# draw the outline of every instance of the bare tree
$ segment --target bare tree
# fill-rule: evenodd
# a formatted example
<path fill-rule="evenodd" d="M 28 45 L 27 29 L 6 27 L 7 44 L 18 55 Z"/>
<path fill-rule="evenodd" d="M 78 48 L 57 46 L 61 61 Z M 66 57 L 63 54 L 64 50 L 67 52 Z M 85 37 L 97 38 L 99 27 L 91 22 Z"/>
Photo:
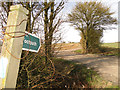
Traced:
<path fill-rule="evenodd" d="M 52 50 L 52 45 L 53 37 L 55 30 L 58 29 L 59 25 L 60 27 L 61 21 L 62 23 L 61 17 L 57 19 L 56 18 L 57 16 L 64 7 L 65 2 L 66 1 L 62 0 L 57 4 L 55 4 L 54 0 L 52 0 L 49 2 L 46 1 L 48 0 L 44 0 L 44 8 L 45 6 L 44 15 L 44 27 L 45 41 L 45 50 L 46 58 L 46 62 L 47 64 L 47 59 L 52 57 L 52 52 L 51 48 Z M 50 4 L 50 7 L 47 6 Z M 47 7 L 49 8 L 46 8 Z"/>

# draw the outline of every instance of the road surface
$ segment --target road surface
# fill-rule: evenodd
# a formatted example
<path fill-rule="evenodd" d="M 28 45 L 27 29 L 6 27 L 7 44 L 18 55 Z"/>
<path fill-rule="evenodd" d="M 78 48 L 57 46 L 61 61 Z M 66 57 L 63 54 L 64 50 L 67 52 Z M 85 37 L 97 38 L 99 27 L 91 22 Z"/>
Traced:
<path fill-rule="evenodd" d="M 92 54 L 77 54 L 74 52 L 72 52 L 76 50 L 77 49 L 73 49 L 71 50 L 65 50 L 59 51 L 59 52 L 57 56 L 58 58 L 62 58 L 70 61 L 76 62 L 78 64 L 83 64 L 87 66 L 89 68 L 93 68 L 106 80 L 113 83 L 113 85 L 118 85 L 118 57 L 114 56 L 104 56 Z"/>

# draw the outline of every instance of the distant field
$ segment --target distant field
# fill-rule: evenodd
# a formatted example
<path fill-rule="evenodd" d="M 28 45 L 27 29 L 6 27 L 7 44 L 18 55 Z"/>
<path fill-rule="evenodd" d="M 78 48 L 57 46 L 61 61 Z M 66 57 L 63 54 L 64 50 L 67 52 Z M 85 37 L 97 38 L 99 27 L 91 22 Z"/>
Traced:
<path fill-rule="evenodd" d="M 113 48 L 118 48 L 118 44 L 120 46 L 119 44 L 120 44 L 120 43 L 107 43 L 103 43 L 101 46 Z"/>
<path fill-rule="evenodd" d="M 60 47 L 61 51 L 62 50 L 74 49 L 79 48 L 80 50 L 81 46 L 79 43 L 60 43 L 56 45 L 56 49 Z"/>
<path fill-rule="evenodd" d="M 81 47 L 80 43 L 61 43 L 57 44 L 57 47 L 55 48 L 60 47 L 61 47 L 61 50 L 66 50 L 70 49 L 81 48 Z M 118 48 L 118 43 L 105 43 L 101 44 L 101 46 L 112 48 Z M 119 42 L 119 44 L 120 44 L 120 43 Z"/>

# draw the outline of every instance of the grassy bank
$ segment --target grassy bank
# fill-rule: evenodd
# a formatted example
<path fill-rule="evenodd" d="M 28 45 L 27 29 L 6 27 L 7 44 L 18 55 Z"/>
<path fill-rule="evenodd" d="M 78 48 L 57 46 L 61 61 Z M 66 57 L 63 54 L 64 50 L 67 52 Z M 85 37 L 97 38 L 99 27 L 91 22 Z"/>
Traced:
<path fill-rule="evenodd" d="M 111 85 L 113 84 L 104 80 L 99 75 L 95 70 L 94 72 L 94 69 L 87 68 L 87 67 L 81 64 L 78 64 L 80 65 L 74 63 L 71 61 L 69 61 L 61 59 L 57 59 L 53 62 L 55 63 L 56 70 L 61 72 L 61 74 L 65 74 L 62 76 L 64 77 L 64 81 L 63 81 L 60 86 L 63 85 L 61 86 L 65 86 L 66 85 L 69 89 L 69 87 L 74 88 L 102 88 L 100 87 L 105 88 L 110 88 L 108 87 L 112 88 L 113 87 L 114 89 L 114 86 Z"/>

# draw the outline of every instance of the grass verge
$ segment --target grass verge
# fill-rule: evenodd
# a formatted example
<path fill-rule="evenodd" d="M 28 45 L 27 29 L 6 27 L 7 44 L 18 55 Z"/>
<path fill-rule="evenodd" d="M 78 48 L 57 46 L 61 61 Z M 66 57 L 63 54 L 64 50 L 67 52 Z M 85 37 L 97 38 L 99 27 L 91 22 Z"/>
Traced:
<path fill-rule="evenodd" d="M 82 54 L 82 49 L 80 49 L 78 50 L 73 51 L 80 54 Z"/>
<path fill-rule="evenodd" d="M 101 50 L 102 51 L 94 54 L 96 54 L 108 56 L 120 56 L 120 50 L 116 48 L 114 48 L 102 47 Z M 78 54 L 83 54 L 81 49 L 73 51 L 76 52 Z"/>

